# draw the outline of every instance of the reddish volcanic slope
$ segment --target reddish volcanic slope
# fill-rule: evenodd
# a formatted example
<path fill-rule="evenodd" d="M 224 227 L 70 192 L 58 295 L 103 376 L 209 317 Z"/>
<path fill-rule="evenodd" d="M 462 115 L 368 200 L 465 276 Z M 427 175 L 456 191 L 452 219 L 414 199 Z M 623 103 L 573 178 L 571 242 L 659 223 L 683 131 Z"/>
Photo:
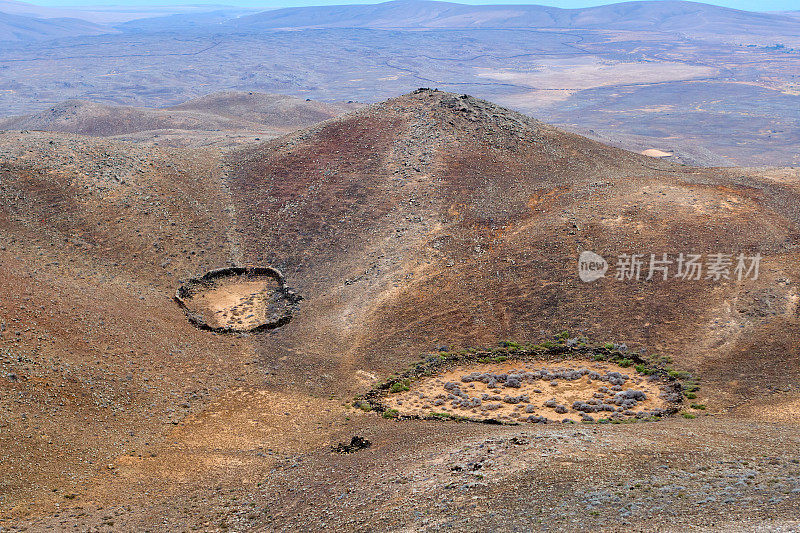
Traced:
<path fill-rule="evenodd" d="M 465 95 L 421 90 L 273 139 L 233 150 L 145 148 L 135 143 L 60 133 L 0 133 L 0 528 L 22 525 L 32 530 L 321 530 L 530 529 L 531 524 L 571 530 L 739 527 L 743 523 L 789 528 L 798 508 L 797 415 L 800 410 L 799 322 L 797 313 L 800 182 L 794 169 L 690 168 L 612 148 Z M 694 419 L 673 417 L 654 424 L 497 426 L 449 421 L 391 420 L 350 407 L 352 399 L 429 352 L 495 345 L 504 340 L 540 342 L 562 331 L 667 357 L 673 370 L 692 372 L 699 382 Z M 246 335 L 216 334 L 194 327 L 171 298 L 183 281 L 228 265 L 276 266 L 302 299 L 289 323 L 272 331 Z M 645 279 L 614 279 L 620 254 L 660 254 L 761 254 L 759 279 Z M 610 262 L 606 277 L 586 284 L 578 276 L 578 255 L 589 249 Z M 354 454 L 337 454 L 330 446 L 364 435 L 373 445 Z"/>

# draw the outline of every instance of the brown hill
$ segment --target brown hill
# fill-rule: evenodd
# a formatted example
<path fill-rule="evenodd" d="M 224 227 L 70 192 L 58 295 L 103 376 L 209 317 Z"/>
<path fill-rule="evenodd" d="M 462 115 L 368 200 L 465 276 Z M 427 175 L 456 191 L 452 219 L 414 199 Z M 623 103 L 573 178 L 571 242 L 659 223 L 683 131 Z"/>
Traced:
<path fill-rule="evenodd" d="M 37 133 L 0 136 L 0 228 L 2 232 L 3 374 L 3 498 L 0 503 L 5 522 L 38 530 L 72 528 L 245 530 L 334 528 L 338 530 L 524 529 L 532 523 L 575 530 L 648 529 L 747 523 L 790 528 L 798 506 L 797 426 L 798 340 L 797 298 L 798 178 L 791 169 L 695 169 L 612 148 L 468 96 L 421 90 L 273 140 L 230 152 L 220 159 L 217 150 L 138 149 L 128 143 Z M 693 372 L 700 383 L 694 419 L 675 417 L 652 424 L 506 427 L 445 421 L 389 420 L 342 405 L 427 352 L 493 345 L 502 340 L 543 340 L 564 330 L 670 357 L 675 370 Z M 290 323 L 269 333 L 219 336 L 193 327 L 170 298 L 182 280 L 227 263 L 277 266 L 303 299 Z M 615 280 L 613 264 L 620 253 L 760 253 L 763 257 L 758 280 Z M 613 263 L 606 278 L 584 284 L 577 275 L 578 255 L 589 249 Z M 373 446 L 353 454 L 333 454 L 330 447 L 355 435 L 367 436 Z"/>
<path fill-rule="evenodd" d="M 0 119 L 0 130 L 28 130 L 49 131 L 97 136 L 115 136 L 125 140 L 158 140 L 180 145 L 204 143 L 209 144 L 218 138 L 230 138 L 236 134 L 249 137 L 258 136 L 270 138 L 331 118 L 346 111 L 356 109 L 359 104 L 342 104 L 318 102 L 288 96 L 228 91 L 210 94 L 173 107 L 160 109 L 109 105 L 83 100 L 71 100 L 56 105 L 44 111 L 30 115 Z"/>

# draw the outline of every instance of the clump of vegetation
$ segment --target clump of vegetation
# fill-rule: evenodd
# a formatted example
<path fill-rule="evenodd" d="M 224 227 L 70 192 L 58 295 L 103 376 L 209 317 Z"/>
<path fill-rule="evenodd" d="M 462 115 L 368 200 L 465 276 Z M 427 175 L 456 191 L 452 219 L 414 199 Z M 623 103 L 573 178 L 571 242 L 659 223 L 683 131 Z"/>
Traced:
<path fill-rule="evenodd" d="M 673 378 L 679 380 L 683 380 L 691 378 L 691 374 L 689 372 L 671 369 L 667 369 L 668 375 Z"/>
<path fill-rule="evenodd" d="M 373 408 L 371 404 L 369 402 L 356 398 L 356 399 L 352 404 L 353 407 L 361 410 L 367 412 L 371 411 Z"/>
<path fill-rule="evenodd" d="M 382 417 L 386 419 L 397 419 L 399 416 L 399 411 L 395 409 L 387 409 L 382 413 Z"/>
<path fill-rule="evenodd" d="M 624 358 L 625 359 L 621 359 L 618 363 L 621 367 L 626 367 L 624 368 L 630 367 L 633 363 L 634 362 L 630 359 Z"/>
<path fill-rule="evenodd" d="M 696 417 L 696 415 L 686 412 L 682 412 L 684 413 L 681 413 L 684 418 L 689 419 L 695 419 Z"/>
<path fill-rule="evenodd" d="M 693 403 L 689 406 L 693 409 L 700 410 L 706 410 L 706 405 L 704 404 L 699 404 Z"/>
<path fill-rule="evenodd" d="M 410 390 L 410 385 L 411 383 L 409 378 L 406 378 L 399 381 L 394 382 L 389 389 L 391 393 L 398 393 Z"/>

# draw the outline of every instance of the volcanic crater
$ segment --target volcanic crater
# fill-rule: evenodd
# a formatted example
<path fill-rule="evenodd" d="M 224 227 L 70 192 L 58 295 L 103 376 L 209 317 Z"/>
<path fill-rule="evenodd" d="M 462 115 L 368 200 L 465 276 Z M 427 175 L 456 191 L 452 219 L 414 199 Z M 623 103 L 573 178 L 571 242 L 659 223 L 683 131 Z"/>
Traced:
<path fill-rule="evenodd" d="M 229 267 L 210 271 L 198 278 L 193 278 L 177 289 L 174 299 L 184 310 L 189 321 L 201 329 L 225 333 L 263 331 L 276 328 L 286 324 L 290 321 L 298 303 L 302 298 L 286 286 L 283 275 L 277 269 L 270 267 Z"/>

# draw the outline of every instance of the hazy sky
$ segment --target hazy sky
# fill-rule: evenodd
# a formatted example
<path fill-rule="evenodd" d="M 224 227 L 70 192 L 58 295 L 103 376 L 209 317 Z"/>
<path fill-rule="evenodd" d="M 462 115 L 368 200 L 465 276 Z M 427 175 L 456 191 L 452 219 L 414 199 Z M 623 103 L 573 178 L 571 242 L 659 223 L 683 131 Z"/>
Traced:
<path fill-rule="evenodd" d="M 362 0 L 172 0 L 90 0 L 84 3 L 79 0 L 74 2 L 59 0 L 26 0 L 27 3 L 50 6 L 66 7 L 70 4 L 133 6 L 148 6 L 213 4 L 218 5 L 223 4 L 250 7 L 281 7 L 311 5 L 328 5 L 362 3 L 376 3 Z M 800 0 L 713 0 L 705 2 L 712 4 L 740 9 L 755 11 L 800 10 Z M 500 1 L 482 0 L 461 0 L 460 3 L 477 4 L 526 4 L 535 3 L 565 8 L 585 7 L 613 3 L 613 1 L 591 0 L 552 0 L 524 1 L 504 0 Z"/>

